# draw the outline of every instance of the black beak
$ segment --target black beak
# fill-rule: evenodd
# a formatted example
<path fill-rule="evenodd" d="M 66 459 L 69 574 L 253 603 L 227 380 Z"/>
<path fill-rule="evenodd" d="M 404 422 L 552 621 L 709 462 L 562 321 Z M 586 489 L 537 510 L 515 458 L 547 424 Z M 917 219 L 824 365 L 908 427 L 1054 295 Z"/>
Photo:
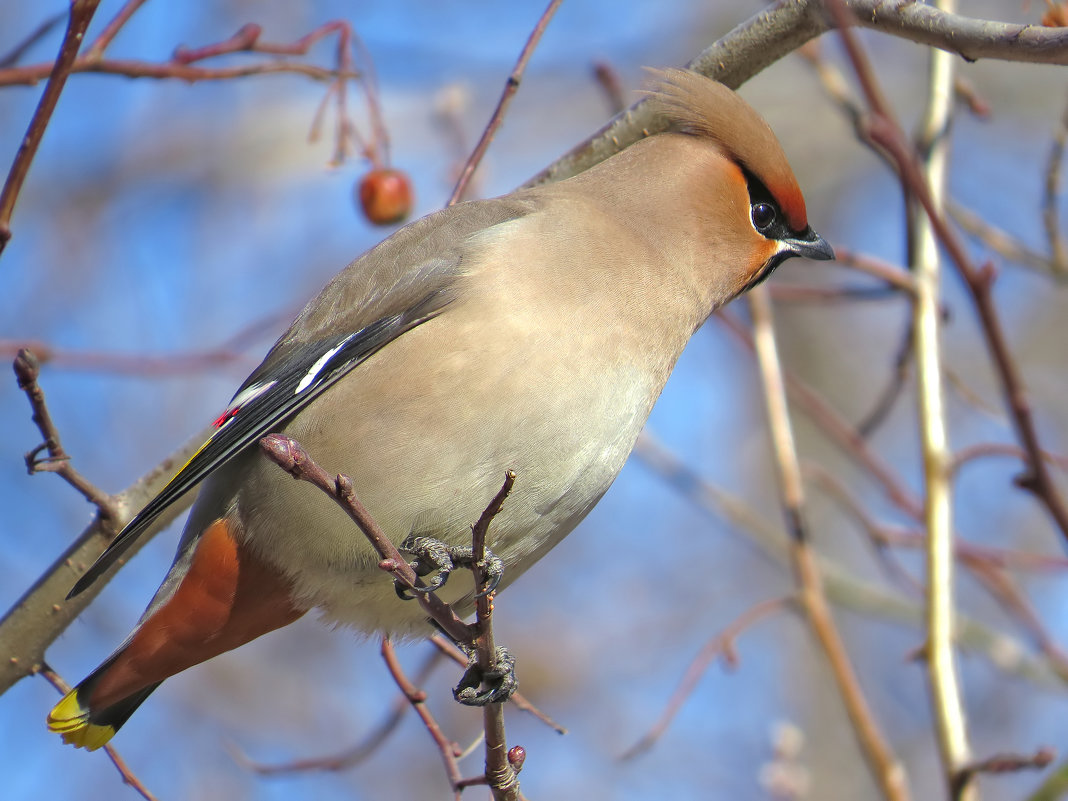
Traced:
<path fill-rule="evenodd" d="M 830 244 L 808 226 L 799 236 L 787 238 L 781 240 L 786 246 L 790 254 L 814 260 L 832 260 L 836 257 Z"/>

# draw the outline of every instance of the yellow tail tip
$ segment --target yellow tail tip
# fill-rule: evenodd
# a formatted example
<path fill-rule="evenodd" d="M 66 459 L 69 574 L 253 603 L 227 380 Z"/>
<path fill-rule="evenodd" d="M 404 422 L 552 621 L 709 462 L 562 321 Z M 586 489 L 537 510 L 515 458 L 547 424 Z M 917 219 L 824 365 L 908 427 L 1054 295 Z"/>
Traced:
<path fill-rule="evenodd" d="M 108 742 L 115 735 L 115 728 L 109 725 L 94 724 L 89 721 L 89 710 L 79 703 L 76 689 L 69 692 L 50 712 L 47 719 L 48 728 L 52 731 L 61 734 L 65 743 L 89 750 L 97 750 Z"/>

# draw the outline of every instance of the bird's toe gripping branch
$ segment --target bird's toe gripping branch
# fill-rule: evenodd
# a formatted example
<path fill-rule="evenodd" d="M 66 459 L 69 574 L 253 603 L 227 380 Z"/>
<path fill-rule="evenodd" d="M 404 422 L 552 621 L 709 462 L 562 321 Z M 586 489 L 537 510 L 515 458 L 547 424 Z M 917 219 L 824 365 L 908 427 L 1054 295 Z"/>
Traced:
<path fill-rule="evenodd" d="M 416 557 L 409 565 L 418 576 L 424 577 L 432 573 L 437 573 L 424 587 L 415 588 L 414 591 L 422 593 L 432 592 L 444 586 L 452 572 L 457 568 L 473 568 L 475 560 L 472 546 L 453 546 L 431 537 L 410 535 L 401 545 L 400 552 Z M 502 560 L 486 548 L 483 569 L 487 578 L 486 587 L 473 598 L 479 598 L 490 594 L 497 588 L 504 574 L 504 565 Z M 414 597 L 409 594 L 413 589 L 396 582 L 396 590 L 399 597 L 405 600 L 410 600 Z"/>
<path fill-rule="evenodd" d="M 468 654 L 469 664 L 460 681 L 453 691 L 454 698 L 460 703 L 470 706 L 485 706 L 492 703 L 501 703 L 508 700 L 518 689 L 518 682 L 515 672 L 515 658 L 507 648 L 499 647 L 495 649 L 493 662 L 488 668 L 478 663 L 476 652 L 461 645 Z M 487 688 L 482 690 L 483 684 Z"/>

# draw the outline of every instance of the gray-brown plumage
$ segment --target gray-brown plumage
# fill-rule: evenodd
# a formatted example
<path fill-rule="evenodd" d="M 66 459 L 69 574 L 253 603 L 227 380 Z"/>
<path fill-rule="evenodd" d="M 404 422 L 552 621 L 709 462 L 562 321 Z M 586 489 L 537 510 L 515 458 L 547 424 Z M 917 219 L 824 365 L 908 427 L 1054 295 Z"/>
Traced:
<path fill-rule="evenodd" d="M 349 265 L 308 305 L 240 390 L 205 447 L 126 530 L 77 588 L 77 592 L 117 557 L 167 503 L 201 478 L 205 481 L 184 532 L 175 563 L 131 639 L 54 709 L 49 724 L 73 744 L 95 748 L 105 742 L 160 680 L 318 607 L 325 618 L 369 632 L 418 633 L 428 630 L 420 607 L 398 600 L 373 551 L 347 517 L 310 485 L 294 481 L 259 452 L 254 443 L 267 431 L 282 431 L 296 438 L 327 471 L 345 473 L 378 523 L 398 543 L 413 532 L 460 545 L 510 469 L 519 475 L 513 495 L 493 524 L 489 545 L 506 563 L 505 582 L 513 580 L 575 527 L 615 479 L 686 341 L 711 313 L 793 255 L 830 259 L 829 247 L 808 226 L 804 201 L 781 148 L 765 122 L 733 92 L 694 73 L 664 70 L 649 100 L 670 123 L 667 132 L 647 138 L 579 176 L 491 200 L 456 205 L 409 225 Z M 470 589 L 457 580 L 442 589 L 444 599 L 458 602 Z"/>

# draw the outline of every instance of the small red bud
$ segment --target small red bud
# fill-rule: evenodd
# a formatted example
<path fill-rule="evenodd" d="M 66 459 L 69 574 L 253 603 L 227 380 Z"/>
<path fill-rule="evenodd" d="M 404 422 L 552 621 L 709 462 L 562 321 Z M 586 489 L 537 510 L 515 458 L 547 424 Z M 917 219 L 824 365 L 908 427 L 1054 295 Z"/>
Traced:
<path fill-rule="evenodd" d="M 507 755 L 508 761 L 510 765 L 516 773 L 521 772 L 526 756 L 526 752 L 524 747 L 516 745 L 509 750 Z"/>
<path fill-rule="evenodd" d="M 404 172 L 389 168 L 375 168 L 366 174 L 358 184 L 358 198 L 362 211 L 368 220 L 377 225 L 390 225 L 400 222 L 410 214 L 413 201 L 413 195 L 409 178 Z"/>

